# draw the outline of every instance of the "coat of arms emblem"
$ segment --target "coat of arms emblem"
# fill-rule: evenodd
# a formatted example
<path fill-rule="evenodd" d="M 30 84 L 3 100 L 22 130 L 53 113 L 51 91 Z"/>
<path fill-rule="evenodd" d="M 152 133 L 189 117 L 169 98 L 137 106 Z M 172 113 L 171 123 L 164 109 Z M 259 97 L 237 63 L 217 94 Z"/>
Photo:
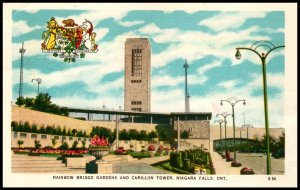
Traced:
<path fill-rule="evenodd" d="M 43 53 L 53 53 L 53 56 L 57 57 L 58 56 L 64 60 L 64 62 L 75 62 L 77 57 L 84 58 L 86 53 L 96 53 L 98 50 L 98 44 L 96 44 L 96 34 L 93 29 L 93 25 L 91 21 L 85 19 L 85 21 L 80 25 L 76 23 L 73 19 L 67 19 L 62 21 L 63 25 L 59 25 L 53 16 L 47 23 L 47 30 L 42 33 L 42 37 L 43 41 L 41 47 Z"/>

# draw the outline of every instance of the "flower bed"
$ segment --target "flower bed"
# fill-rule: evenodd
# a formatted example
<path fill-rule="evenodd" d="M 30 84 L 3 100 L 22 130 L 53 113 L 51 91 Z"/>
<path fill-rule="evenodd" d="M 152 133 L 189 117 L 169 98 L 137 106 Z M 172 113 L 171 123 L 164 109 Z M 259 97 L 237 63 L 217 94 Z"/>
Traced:
<path fill-rule="evenodd" d="M 16 149 L 12 151 L 16 154 L 28 154 L 32 151 L 28 149 Z"/>
<path fill-rule="evenodd" d="M 118 148 L 115 152 L 116 155 L 126 155 L 129 153 L 123 148 L 125 147 L 118 147 Z"/>
<path fill-rule="evenodd" d="M 245 167 L 241 169 L 240 172 L 241 175 L 254 175 L 255 174 L 253 170 L 249 168 Z"/>
<path fill-rule="evenodd" d="M 238 162 L 234 161 L 231 163 L 232 168 L 233 167 L 238 167 L 242 166 L 242 164 Z"/>

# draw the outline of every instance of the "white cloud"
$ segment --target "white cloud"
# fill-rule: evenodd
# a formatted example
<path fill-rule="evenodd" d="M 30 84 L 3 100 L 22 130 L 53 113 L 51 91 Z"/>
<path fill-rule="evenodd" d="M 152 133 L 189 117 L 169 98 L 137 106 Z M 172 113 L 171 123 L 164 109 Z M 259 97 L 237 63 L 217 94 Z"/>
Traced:
<path fill-rule="evenodd" d="M 237 28 L 241 26 L 247 19 L 252 18 L 263 18 L 265 17 L 267 13 L 265 12 L 245 11 L 243 12 L 221 12 L 221 13 L 217 15 L 201 21 L 200 20 L 199 25 L 207 26 L 207 27 L 216 31 L 223 31 L 228 29 Z"/>
<path fill-rule="evenodd" d="M 41 10 L 39 9 L 24 9 L 23 11 L 33 14 L 37 13 L 37 12 Z"/>
<path fill-rule="evenodd" d="M 167 75 L 162 75 L 164 76 L 159 75 L 155 75 L 151 80 L 152 88 L 155 88 L 161 86 L 176 86 L 180 83 L 184 82 L 184 77 L 174 77 Z"/>
<path fill-rule="evenodd" d="M 235 87 L 239 82 L 239 80 L 228 80 L 230 81 L 225 81 L 218 84 L 218 86 L 219 86 L 223 87 L 227 89 L 231 89 Z"/>
<path fill-rule="evenodd" d="M 81 25 L 85 20 L 85 19 L 89 20 L 93 23 L 94 29 L 98 23 L 102 20 L 106 19 L 107 18 L 112 18 L 115 20 L 119 20 L 125 16 L 127 16 L 126 15 L 128 11 L 126 10 L 110 11 L 112 10 L 93 10 L 77 15 L 72 15 L 68 16 L 68 18 L 72 18 L 78 25 Z M 65 18 L 67 17 L 55 17 L 59 25 L 61 25 L 63 20 L 67 19 Z"/>
<path fill-rule="evenodd" d="M 221 65 L 221 62 L 220 61 L 216 61 L 212 63 L 208 63 L 198 69 L 198 74 L 201 75 L 202 75 L 209 70 L 210 70 Z"/>
<path fill-rule="evenodd" d="M 207 55 L 213 55 L 221 60 L 226 59 L 226 58 L 232 60 L 233 64 L 237 64 L 241 63 L 236 60 L 234 56 L 236 47 L 239 46 L 240 42 L 261 40 L 262 39 L 269 40 L 269 38 L 264 36 L 250 34 L 254 31 L 258 31 L 256 27 L 252 27 L 242 31 L 236 32 L 224 32 L 216 34 L 212 34 L 206 33 L 199 31 L 182 31 L 178 29 L 159 29 L 155 24 L 151 24 L 146 26 L 139 30 L 139 31 L 152 38 L 155 42 L 160 43 L 168 43 L 170 44 L 166 50 L 157 54 L 153 54 L 152 59 L 152 67 L 162 67 L 175 60 L 185 58 L 191 62 L 195 60 L 200 59 Z M 247 58 L 243 60 L 249 60 L 252 62 L 259 62 L 260 60 L 258 56 L 254 55 L 245 57 Z"/>
<path fill-rule="evenodd" d="M 24 56 L 34 56 L 34 55 L 41 54 L 41 45 L 42 41 L 36 40 L 29 40 L 24 42 L 24 49 L 26 49 Z M 12 46 L 12 60 L 20 59 L 21 53 L 20 55 L 19 50 L 22 46 L 22 43 L 13 43 Z M 26 57 L 24 59 L 25 62 Z"/>
<path fill-rule="evenodd" d="M 29 27 L 26 22 L 21 20 L 22 21 L 14 22 L 13 21 L 12 31 L 13 31 L 12 33 L 13 37 L 16 37 L 20 35 L 25 34 L 37 29 L 41 29 L 43 27 L 39 26 L 36 26 L 38 25 L 31 27 Z"/>
<path fill-rule="evenodd" d="M 135 21 L 119 21 L 118 23 L 122 26 L 126 27 L 130 27 L 136 25 L 142 24 L 145 22 L 141 20 L 137 20 Z"/>
<path fill-rule="evenodd" d="M 151 24 L 145 26 L 139 29 L 140 32 L 147 34 L 156 34 L 160 32 L 161 31 L 160 28 L 155 25 L 156 24 L 151 23 Z"/>

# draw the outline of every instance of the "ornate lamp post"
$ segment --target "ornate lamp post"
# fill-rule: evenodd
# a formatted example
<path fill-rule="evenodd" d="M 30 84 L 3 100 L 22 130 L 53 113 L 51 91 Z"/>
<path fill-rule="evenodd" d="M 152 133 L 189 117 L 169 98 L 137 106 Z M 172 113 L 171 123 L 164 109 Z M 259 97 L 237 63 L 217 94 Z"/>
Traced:
<path fill-rule="evenodd" d="M 247 132 L 247 152 L 249 152 L 249 141 L 248 130 L 249 128 L 253 128 L 253 125 L 249 124 L 245 124 L 241 127 L 244 128 L 248 129 L 246 130 Z"/>
<path fill-rule="evenodd" d="M 235 97 L 231 97 L 226 100 L 221 100 L 221 102 L 220 103 L 222 107 L 223 103 L 224 102 L 225 102 L 229 103 L 232 107 L 232 111 L 233 125 L 233 143 L 234 157 L 234 161 L 236 161 L 236 157 L 235 142 L 235 120 L 234 107 L 238 102 L 242 102 L 243 101 L 244 106 L 246 104 L 245 100 L 242 100 L 239 99 Z"/>
<path fill-rule="evenodd" d="M 226 112 L 221 113 L 223 114 L 217 114 L 216 117 L 220 116 L 219 115 L 224 117 L 225 131 L 225 151 L 227 151 L 227 144 L 226 139 L 227 141 L 226 128 L 226 127 L 227 122 L 226 117 L 233 114 L 229 114 Z"/>
<path fill-rule="evenodd" d="M 241 128 L 239 128 L 235 130 L 240 132 L 240 140 L 241 138 L 241 132 L 245 129 Z"/>
<path fill-rule="evenodd" d="M 253 52 L 258 55 L 261 60 L 262 64 L 263 80 L 263 87 L 264 101 L 265 121 L 266 134 L 267 148 L 267 174 L 270 175 L 271 173 L 270 151 L 269 134 L 269 128 L 268 109 L 267 89 L 266 66 L 266 59 L 269 54 L 274 50 L 276 49 L 286 47 L 282 45 L 280 46 L 276 46 L 272 43 L 268 41 L 258 41 L 254 43 L 253 43 L 250 48 L 244 47 L 240 47 L 236 48 L 237 51 L 235 55 L 238 60 L 242 57 L 241 56 L 240 50 L 249 50 Z M 269 49 L 265 55 L 265 53 L 261 53 L 261 55 L 256 49 L 260 47 L 265 47 Z"/>
<path fill-rule="evenodd" d="M 215 120 L 214 123 L 217 123 L 215 122 L 219 123 L 220 131 L 220 141 L 222 138 L 222 133 L 221 126 L 224 121 L 225 120 L 219 119 L 221 120 Z M 223 147 L 222 146 L 222 148 L 223 148 Z"/>
<path fill-rule="evenodd" d="M 32 79 L 32 81 L 30 82 L 37 81 L 38 84 L 37 95 L 39 95 L 39 85 L 41 84 L 42 80 L 41 78 L 36 78 L 38 79 Z"/>

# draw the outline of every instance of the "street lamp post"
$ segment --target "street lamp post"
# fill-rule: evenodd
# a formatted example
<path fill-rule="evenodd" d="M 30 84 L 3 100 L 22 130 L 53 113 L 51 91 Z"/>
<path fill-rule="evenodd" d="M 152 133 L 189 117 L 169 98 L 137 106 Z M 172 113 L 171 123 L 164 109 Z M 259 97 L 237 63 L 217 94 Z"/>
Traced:
<path fill-rule="evenodd" d="M 249 128 L 253 128 L 253 125 L 249 124 L 245 124 L 241 127 L 246 128 L 247 134 L 247 152 L 249 152 L 249 139 L 248 130 Z"/>
<path fill-rule="evenodd" d="M 239 103 L 237 102 L 241 102 L 243 101 L 244 106 L 246 103 L 246 101 L 245 100 L 241 100 L 235 97 L 231 97 L 226 100 L 221 100 L 220 104 L 221 104 L 222 107 L 223 103 L 224 102 L 225 102 L 229 103 L 232 107 L 232 111 L 233 125 L 233 144 L 234 158 L 235 163 L 236 161 L 236 157 L 235 142 L 235 117 L 234 108 L 235 104 Z"/>
<path fill-rule="evenodd" d="M 38 84 L 37 95 L 39 95 L 39 85 L 41 84 L 42 80 L 41 78 L 36 78 L 38 79 L 32 79 L 32 81 L 30 82 L 37 81 Z"/>
<path fill-rule="evenodd" d="M 240 60 L 241 56 L 240 50 L 249 50 L 253 52 L 258 55 L 261 60 L 262 64 L 263 80 L 263 87 L 264 101 L 265 121 L 267 150 L 267 174 L 270 175 L 271 173 L 271 167 L 270 152 L 269 133 L 269 128 L 268 109 L 267 89 L 266 66 L 266 59 L 269 54 L 274 50 L 276 49 L 286 47 L 282 45 L 280 46 L 276 46 L 272 43 L 268 41 L 258 41 L 254 43 L 253 43 L 251 47 L 250 48 L 244 47 L 240 47 L 236 48 L 237 51 L 235 55 L 238 60 L 239 58 Z M 260 54 L 256 49 L 260 47 L 265 47 L 269 49 L 267 53 L 265 55 L 264 53 Z"/>
<path fill-rule="evenodd" d="M 240 132 L 240 140 L 241 138 L 241 132 L 244 130 L 241 128 L 235 130 Z"/>
<path fill-rule="evenodd" d="M 227 144 L 226 139 L 227 141 L 227 137 L 226 130 L 227 132 L 226 127 L 227 122 L 226 117 L 230 115 L 232 115 L 227 113 L 228 112 L 224 112 L 221 114 L 217 114 L 216 117 L 220 116 L 219 115 L 224 117 L 224 121 L 225 131 L 225 138 L 224 136 L 225 140 L 225 151 L 227 151 Z"/>
<path fill-rule="evenodd" d="M 217 123 L 215 122 L 219 123 L 220 131 L 220 141 L 222 138 L 222 133 L 221 126 L 224 121 L 225 120 L 219 119 L 221 120 L 215 120 L 214 123 Z M 223 148 L 223 147 L 222 146 L 222 148 Z"/>

